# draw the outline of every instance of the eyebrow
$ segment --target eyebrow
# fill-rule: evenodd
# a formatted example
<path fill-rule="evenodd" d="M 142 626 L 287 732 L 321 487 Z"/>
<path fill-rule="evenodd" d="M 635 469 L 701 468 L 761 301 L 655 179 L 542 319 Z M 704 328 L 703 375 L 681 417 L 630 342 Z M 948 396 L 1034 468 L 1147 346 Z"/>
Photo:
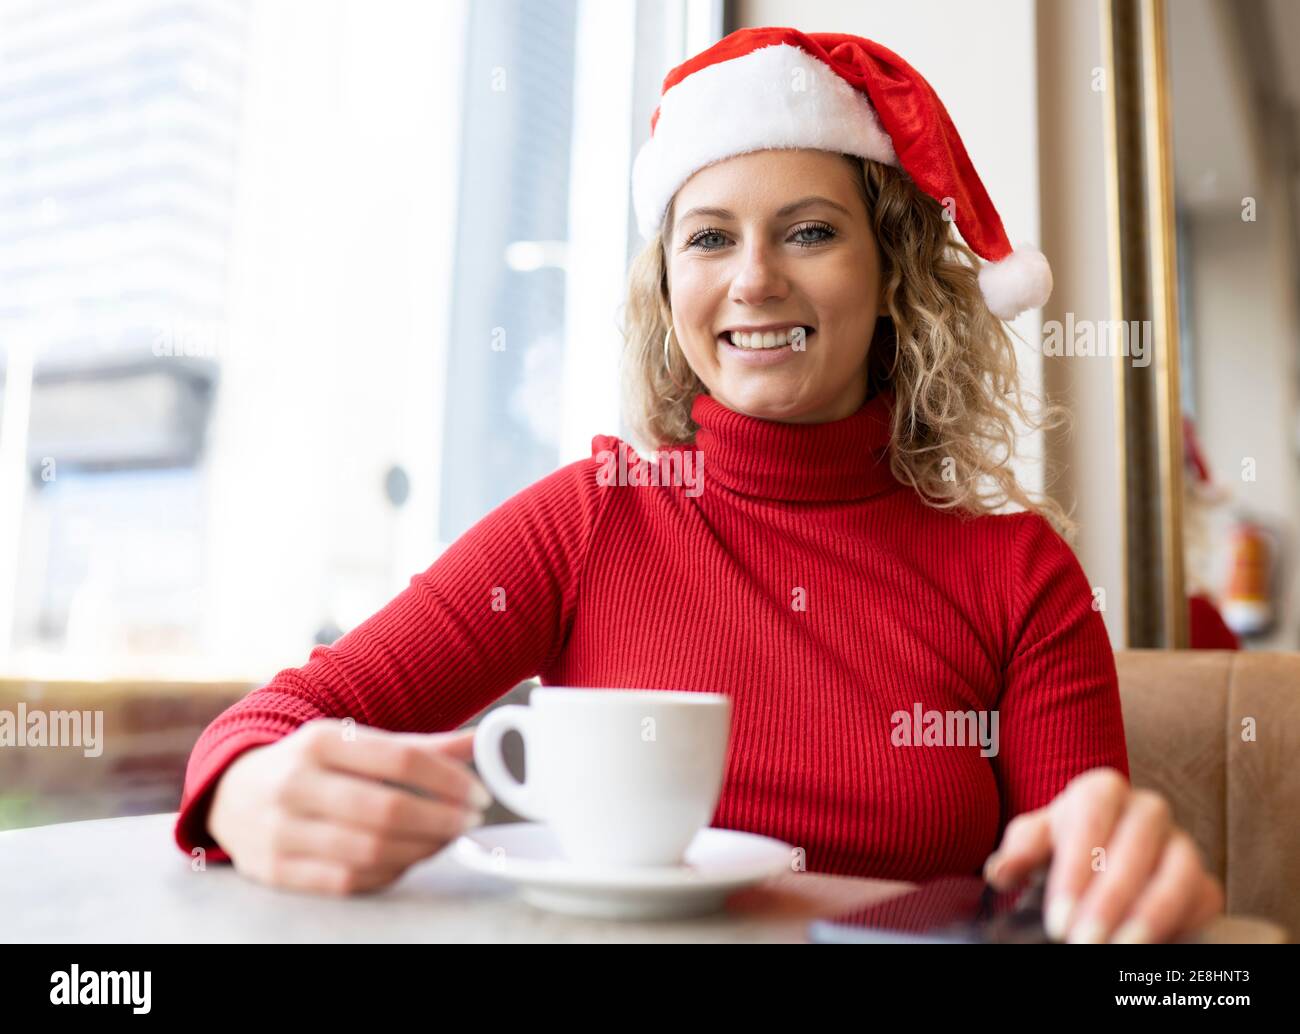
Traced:
<path fill-rule="evenodd" d="M 844 206 L 824 196 L 811 195 L 784 206 L 775 213 L 777 218 L 785 217 L 803 209 L 818 204 L 827 205 L 838 210 L 849 217 L 852 213 Z M 723 208 L 702 206 L 692 208 L 680 216 L 676 221 L 681 222 L 693 216 L 705 216 L 722 219 L 735 219 L 735 213 Z"/>

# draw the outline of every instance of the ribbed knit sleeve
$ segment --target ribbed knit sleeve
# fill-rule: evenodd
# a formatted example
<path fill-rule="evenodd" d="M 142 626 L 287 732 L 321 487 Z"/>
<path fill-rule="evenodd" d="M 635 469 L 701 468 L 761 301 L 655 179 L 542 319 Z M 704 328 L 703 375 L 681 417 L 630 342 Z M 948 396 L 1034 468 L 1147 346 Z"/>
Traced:
<path fill-rule="evenodd" d="M 1094 767 L 1111 766 L 1128 775 L 1128 762 L 1114 655 L 1101 613 L 1093 608 L 1092 588 L 1073 551 L 1044 518 L 1034 513 L 1017 514 L 1009 597 L 1012 601 L 1010 651 L 999 706 L 999 753 L 991 759 L 999 783 L 1002 806 L 1001 828 L 1016 814 L 1046 805 L 1077 775 Z"/>
<path fill-rule="evenodd" d="M 211 793 L 229 763 L 247 749 L 276 741 L 315 717 L 353 718 L 359 724 L 395 731 L 435 732 L 455 729 L 519 682 L 542 671 L 561 649 L 575 613 L 582 570 L 595 525 L 610 493 L 596 483 L 597 462 L 587 458 L 564 466 L 502 503 L 462 535 L 384 607 L 331 645 L 312 648 L 306 665 L 285 670 L 219 715 L 202 733 L 190 757 L 175 832 L 176 843 L 187 852 L 202 845 L 210 861 L 230 860 L 205 829 Z"/>

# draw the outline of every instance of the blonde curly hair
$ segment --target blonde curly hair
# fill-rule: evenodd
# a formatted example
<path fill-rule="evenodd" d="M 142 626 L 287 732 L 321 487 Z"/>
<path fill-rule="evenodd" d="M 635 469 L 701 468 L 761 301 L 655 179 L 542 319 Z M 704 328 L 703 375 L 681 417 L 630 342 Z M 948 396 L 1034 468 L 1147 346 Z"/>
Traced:
<path fill-rule="evenodd" d="M 918 188 L 905 172 L 871 160 L 843 154 L 852 165 L 881 254 L 886 303 L 867 357 L 868 392 L 892 388 L 896 399 L 893 416 L 891 466 L 896 479 L 913 487 L 929 505 L 971 516 L 994 512 L 1010 503 L 1041 515 L 1068 541 L 1073 541 L 1078 526 L 1051 497 L 1030 498 L 1008 464 L 1016 449 L 1016 416 L 1027 429 L 1051 430 L 1070 423 L 1069 410 L 1058 404 L 1045 405 L 1036 419 L 1026 407 L 1026 399 L 1042 401 L 1021 389 L 1017 358 L 1008 326 L 989 312 L 978 286 L 979 258 L 954 235 L 945 208 Z M 706 389 L 677 348 L 670 353 L 670 370 L 664 363 L 663 341 L 672 321 L 665 243 L 662 230 L 647 243 L 630 266 L 624 316 L 623 407 L 633 435 L 650 448 L 693 442 L 697 427 L 690 415 L 693 398 Z M 669 204 L 663 227 L 673 226 L 673 204 Z"/>

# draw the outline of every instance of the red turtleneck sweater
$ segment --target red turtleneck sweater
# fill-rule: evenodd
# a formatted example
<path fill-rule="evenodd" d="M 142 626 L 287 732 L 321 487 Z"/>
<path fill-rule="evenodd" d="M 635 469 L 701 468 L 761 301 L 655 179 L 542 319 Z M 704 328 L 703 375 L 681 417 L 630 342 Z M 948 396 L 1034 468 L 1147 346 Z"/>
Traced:
<path fill-rule="evenodd" d="M 210 790 L 239 752 L 276 740 L 314 716 L 346 716 L 385 730 L 454 730 L 526 677 L 538 675 L 543 685 L 716 691 L 732 697 L 734 718 L 724 783 L 712 825 L 773 835 L 803 849 L 808 870 L 912 880 L 943 873 L 977 873 L 1011 816 L 1049 802 L 1075 775 L 1098 765 L 1129 772 L 1113 654 L 1087 579 L 1069 546 L 1036 514 L 965 516 L 931 507 L 889 473 L 890 393 L 876 395 L 848 418 L 821 424 L 783 424 L 736 413 L 706 394 L 693 402 L 703 486 L 607 484 L 620 439 L 594 437 L 593 456 L 558 469 L 489 512 L 378 613 L 229 708 L 205 730 L 191 755 L 175 835 L 183 850 L 204 844 L 213 860 L 228 860 L 204 828 Z M 925 745 L 924 721 L 906 741 L 897 713 L 997 711 L 997 753 L 983 757 L 980 745 Z"/>

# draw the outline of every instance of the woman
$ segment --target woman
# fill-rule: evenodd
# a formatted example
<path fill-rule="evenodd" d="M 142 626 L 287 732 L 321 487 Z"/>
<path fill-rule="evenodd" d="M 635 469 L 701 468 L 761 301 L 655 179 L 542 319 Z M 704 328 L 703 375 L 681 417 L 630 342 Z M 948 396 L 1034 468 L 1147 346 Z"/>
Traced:
<path fill-rule="evenodd" d="M 1059 940 L 1166 940 L 1194 931 L 1222 909 L 1222 892 L 1159 796 L 1130 788 L 1114 658 L 1084 573 L 1060 533 L 1069 523 L 1056 505 L 1028 498 L 1005 463 L 1022 409 L 1005 317 L 1045 299 L 1051 276 L 1036 253 L 1014 252 L 942 106 L 919 74 L 882 46 L 857 37 L 758 28 L 733 34 L 671 73 L 632 181 L 639 226 L 651 240 L 631 270 L 627 313 L 629 414 L 642 438 L 661 445 L 654 472 L 618 438 L 597 436 L 591 458 L 564 466 L 490 512 L 378 614 L 229 709 L 202 735 L 190 763 L 176 840 L 274 885 L 338 893 L 381 887 L 476 821 L 487 798 L 466 765 L 473 730 L 447 733 L 534 673 L 546 684 L 720 690 L 733 698 L 732 746 L 714 825 L 766 833 L 796 844 L 811 870 L 913 880 L 949 872 L 980 873 L 1005 888 L 1048 865 L 1048 927 Z M 978 714 L 979 742 L 936 735 L 930 715 Z M 1024 512 L 990 512 L 1010 500 Z"/>

